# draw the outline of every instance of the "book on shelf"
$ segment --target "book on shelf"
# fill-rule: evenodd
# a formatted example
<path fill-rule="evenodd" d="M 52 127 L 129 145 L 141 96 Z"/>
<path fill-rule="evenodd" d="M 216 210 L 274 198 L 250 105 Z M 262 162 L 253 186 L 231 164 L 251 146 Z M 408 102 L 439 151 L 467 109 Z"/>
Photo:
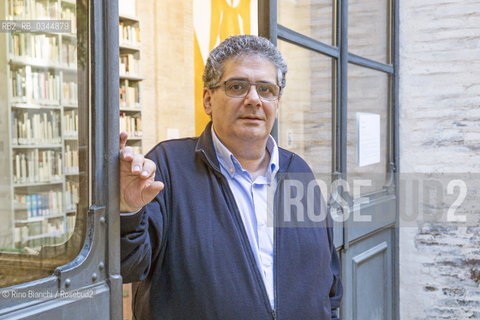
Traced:
<path fill-rule="evenodd" d="M 29 241 L 40 241 L 43 245 L 49 244 L 53 244 L 55 243 L 48 239 L 61 237 L 65 234 L 66 230 L 65 224 L 63 220 L 58 221 L 58 220 L 44 220 L 29 224 L 16 227 L 15 230 L 15 242 L 19 245 L 25 244 Z"/>
<path fill-rule="evenodd" d="M 78 149 L 74 148 L 72 148 L 69 144 L 65 144 L 65 155 L 64 159 L 65 167 L 65 174 L 78 174 L 79 170 L 78 151 Z"/>
<path fill-rule="evenodd" d="M 134 75 L 139 76 L 140 74 L 140 60 L 135 58 L 135 54 L 120 54 L 119 59 L 120 76 L 121 75 Z"/>
<path fill-rule="evenodd" d="M 62 6 L 61 10 L 58 1 L 20 0 L 10 0 L 7 13 L 7 20 L 69 20 L 71 23 L 71 33 L 75 34 L 77 31 L 75 3 L 71 4 L 62 2 Z"/>
<path fill-rule="evenodd" d="M 60 79 L 59 75 L 51 71 L 32 71 L 31 66 L 27 65 L 27 66 L 11 71 L 12 91 L 12 97 L 20 98 L 27 103 L 50 104 L 59 104 Z"/>
<path fill-rule="evenodd" d="M 76 207 L 79 202 L 79 194 L 78 183 L 69 181 L 66 182 L 65 192 L 65 196 L 66 200 L 65 199 L 66 210 L 68 211 L 72 211 L 76 210 Z"/>
<path fill-rule="evenodd" d="M 50 191 L 28 194 L 15 194 L 15 203 L 16 207 L 24 208 L 27 212 L 27 218 L 46 217 L 55 215 L 59 215 L 63 213 L 63 209 L 62 192 L 50 190 Z"/>
<path fill-rule="evenodd" d="M 44 228 L 44 230 L 46 229 L 46 235 L 50 237 L 58 237 L 64 234 L 65 234 L 65 225 L 63 221 L 44 221 L 46 228 Z"/>
<path fill-rule="evenodd" d="M 78 136 L 78 111 L 76 110 L 70 110 L 68 111 L 64 111 L 63 120 L 65 137 L 72 137 L 77 138 Z"/>
<path fill-rule="evenodd" d="M 135 46 L 140 46 L 140 31 L 139 27 L 127 24 L 123 22 L 119 22 L 119 40 L 120 44 L 125 44 Z"/>
<path fill-rule="evenodd" d="M 32 47 L 29 55 L 31 58 L 43 61 L 47 63 L 58 63 L 59 59 L 59 51 L 58 38 L 56 35 L 52 36 L 43 34 L 37 35 L 30 35 L 30 42 Z"/>
<path fill-rule="evenodd" d="M 8 41 L 8 53 L 12 59 L 29 63 L 58 65 L 60 58 L 59 35 L 20 33 L 15 33 L 7 37 Z M 76 68 L 77 60 L 77 46 L 75 41 L 68 38 L 64 38 L 61 47 L 61 63 L 66 66 L 72 68 Z"/>
<path fill-rule="evenodd" d="M 62 42 L 62 62 L 63 64 L 73 68 L 76 68 L 77 62 L 77 47 L 75 43 L 64 40 Z"/>
<path fill-rule="evenodd" d="M 140 90 L 138 82 L 137 83 L 126 80 L 122 80 L 121 83 L 119 92 L 120 96 L 120 107 L 136 108 L 140 106 Z"/>
<path fill-rule="evenodd" d="M 72 9 L 70 6 L 69 6 L 67 6 L 62 8 L 62 12 L 61 14 L 62 20 L 70 20 L 71 22 L 71 32 L 72 34 L 76 34 L 77 32 L 77 24 L 75 10 L 74 6 Z"/>
<path fill-rule="evenodd" d="M 25 242 L 24 239 L 26 239 L 28 236 L 29 231 L 28 226 L 24 225 L 25 226 L 15 227 L 15 242 L 17 243 L 21 243 Z"/>
<path fill-rule="evenodd" d="M 65 81 L 64 79 L 63 84 L 63 101 L 71 105 L 76 105 L 78 100 L 78 91 L 77 82 L 75 81 Z"/>
<path fill-rule="evenodd" d="M 63 102 L 68 104 L 71 105 L 76 105 L 78 100 L 78 91 L 77 82 L 75 81 L 64 81 L 63 84 Z"/>
<path fill-rule="evenodd" d="M 128 133 L 132 137 L 141 137 L 142 135 L 141 122 L 141 118 L 137 116 L 138 117 L 131 116 L 123 112 L 121 113 L 120 114 L 120 131 L 124 131 Z"/>
<path fill-rule="evenodd" d="M 17 34 L 13 34 L 7 38 L 9 38 L 9 53 L 12 58 L 22 58 L 27 62 L 45 63 L 52 64 L 57 64 L 60 56 L 58 35 L 35 34 L 23 33 L 19 33 Z"/>
<path fill-rule="evenodd" d="M 30 98 L 34 101 L 47 101 L 54 102 L 58 103 L 59 99 L 59 87 L 60 77 L 52 72 L 31 72 L 31 87 L 29 87 L 29 69 L 27 65 L 27 99 Z"/>
<path fill-rule="evenodd" d="M 59 122 L 60 115 L 59 111 L 12 111 L 12 144 L 15 145 L 50 144 L 61 144 L 60 125 L 60 120 Z"/>
<path fill-rule="evenodd" d="M 25 68 L 21 68 L 12 72 L 11 71 L 12 91 L 12 97 L 26 97 L 26 72 Z"/>
<path fill-rule="evenodd" d="M 29 183 L 43 183 L 62 182 L 62 161 L 61 152 L 58 150 L 44 150 L 34 149 L 32 150 L 16 150 L 14 153 L 14 183 L 20 184 Z"/>
<path fill-rule="evenodd" d="M 15 19 L 16 20 L 44 20 L 59 19 L 61 10 L 58 1 L 49 1 L 27 0 L 12 0 L 8 2 L 8 14 L 9 20 Z"/>

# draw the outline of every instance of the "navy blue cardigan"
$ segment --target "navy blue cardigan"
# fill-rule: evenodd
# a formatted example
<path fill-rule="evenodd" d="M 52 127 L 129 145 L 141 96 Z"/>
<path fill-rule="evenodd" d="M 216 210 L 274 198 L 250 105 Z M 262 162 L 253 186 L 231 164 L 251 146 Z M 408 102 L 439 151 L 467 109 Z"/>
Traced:
<path fill-rule="evenodd" d="M 339 260 L 333 244 L 333 234 L 330 218 L 314 222 L 305 215 L 304 221 L 285 221 L 283 201 L 286 181 L 293 179 L 302 183 L 307 191 L 307 183 L 314 179 L 310 168 L 300 157 L 283 149 L 279 150 L 278 186 L 275 197 L 274 266 L 276 311 L 271 308 L 264 284 L 248 241 L 234 197 L 225 178 L 221 173 L 212 142 L 210 124 L 200 137 L 167 141 L 159 144 L 146 155 L 157 164 L 156 180 L 164 181 L 165 187 L 154 200 L 143 208 L 137 215 L 121 217 L 121 271 L 124 282 L 134 282 L 133 309 L 135 319 L 230 319 L 278 320 L 335 319 L 335 309 L 339 307 L 342 294 L 342 287 L 339 277 Z M 314 210 L 319 216 L 326 214 L 326 207 L 318 187 L 314 191 Z M 294 207 L 291 217 L 301 217 Z M 306 200 L 302 200 L 307 209 Z"/>

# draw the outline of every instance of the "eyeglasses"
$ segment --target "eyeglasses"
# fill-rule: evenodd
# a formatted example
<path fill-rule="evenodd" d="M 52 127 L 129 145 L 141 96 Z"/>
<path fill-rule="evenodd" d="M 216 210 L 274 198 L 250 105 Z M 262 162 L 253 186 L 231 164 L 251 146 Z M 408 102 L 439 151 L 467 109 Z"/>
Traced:
<path fill-rule="evenodd" d="M 212 88 L 213 89 L 217 88 L 223 85 L 225 89 L 225 94 L 230 97 L 237 98 L 242 98 L 246 97 L 249 92 L 252 85 L 254 85 L 257 93 L 260 98 L 264 100 L 271 101 L 275 100 L 279 97 L 280 91 L 280 87 L 276 84 L 264 82 L 251 82 L 244 80 L 239 80 L 234 79 L 225 81 L 222 85 Z"/>

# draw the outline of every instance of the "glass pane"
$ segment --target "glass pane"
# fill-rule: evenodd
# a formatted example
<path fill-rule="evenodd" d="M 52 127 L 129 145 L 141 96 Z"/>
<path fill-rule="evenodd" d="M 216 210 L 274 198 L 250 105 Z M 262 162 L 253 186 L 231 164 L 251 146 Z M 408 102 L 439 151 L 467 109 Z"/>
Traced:
<path fill-rule="evenodd" d="M 0 78 L 8 80 L 0 82 L 0 164 L 4 171 L 1 178 L 0 211 L 0 287 L 5 287 L 51 275 L 57 266 L 67 263 L 77 255 L 85 237 L 85 217 L 88 205 L 87 154 L 88 139 L 87 50 L 87 9 L 84 4 L 77 7 L 75 1 L 29 0 L 8 0 L 0 7 L 0 20 L 9 20 L 10 30 L 0 34 Z M 23 30 L 17 28 L 22 24 L 17 20 L 22 20 L 33 29 Z M 16 29 L 12 30 L 16 21 Z"/>
<path fill-rule="evenodd" d="M 388 155 L 387 143 L 388 135 L 388 74 L 350 64 L 348 68 L 348 113 L 347 136 L 347 174 L 350 187 L 357 188 L 362 184 L 360 191 L 363 194 L 375 191 L 381 190 L 385 184 Z M 362 180 L 368 180 L 371 186 L 363 186 Z"/>
<path fill-rule="evenodd" d="M 282 41 L 278 41 L 278 46 L 286 60 L 289 70 L 287 76 L 287 84 L 281 99 L 279 115 L 279 130 L 278 135 L 279 145 L 298 154 L 305 159 L 314 172 L 317 178 L 323 180 L 328 187 L 331 177 L 332 140 L 331 142 L 332 102 L 332 59 L 322 55 Z"/>
<path fill-rule="evenodd" d="M 333 0 L 280 0 L 277 2 L 278 18 L 278 22 L 279 24 L 295 31 L 328 44 L 332 44 L 333 16 Z"/>
<path fill-rule="evenodd" d="M 384 63 L 390 63 L 387 54 L 388 50 L 387 46 L 388 36 L 388 5 L 389 1 L 383 0 L 350 0 L 348 6 L 348 40 L 349 52 L 374 60 Z"/>

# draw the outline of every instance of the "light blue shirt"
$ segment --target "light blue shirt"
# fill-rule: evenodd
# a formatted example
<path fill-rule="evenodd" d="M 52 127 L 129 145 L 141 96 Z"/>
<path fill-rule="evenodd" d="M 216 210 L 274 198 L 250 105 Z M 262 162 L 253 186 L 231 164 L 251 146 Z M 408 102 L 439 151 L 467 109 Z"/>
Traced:
<path fill-rule="evenodd" d="M 273 248 L 273 230 L 271 217 L 273 212 L 271 193 L 275 188 L 276 183 L 275 176 L 278 171 L 279 165 L 278 147 L 273 137 L 269 136 L 266 147 L 270 155 L 270 161 L 265 176 L 259 176 L 253 181 L 248 171 L 244 170 L 241 165 L 231 152 L 224 146 L 216 135 L 212 126 L 212 135 L 214 147 L 220 164 L 221 171 L 227 180 L 235 198 L 248 238 L 260 272 L 263 278 L 265 286 L 273 310 L 274 308 Z M 266 218 L 270 215 L 270 219 Z"/>

